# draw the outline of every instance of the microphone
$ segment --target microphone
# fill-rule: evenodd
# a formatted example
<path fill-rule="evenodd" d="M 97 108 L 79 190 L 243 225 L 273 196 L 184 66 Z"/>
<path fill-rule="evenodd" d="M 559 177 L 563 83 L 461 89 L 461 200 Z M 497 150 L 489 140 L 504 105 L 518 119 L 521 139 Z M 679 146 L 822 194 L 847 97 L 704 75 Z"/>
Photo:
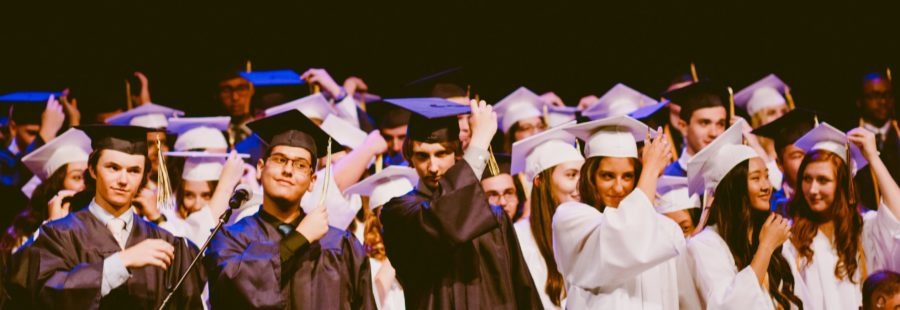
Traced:
<path fill-rule="evenodd" d="M 240 184 L 234 191 L 229 200 L 229 207 L 233 209 L 239 208 L 246 202 L 251 198 L 251 192 L 250 187 L 244 184 Z"/>

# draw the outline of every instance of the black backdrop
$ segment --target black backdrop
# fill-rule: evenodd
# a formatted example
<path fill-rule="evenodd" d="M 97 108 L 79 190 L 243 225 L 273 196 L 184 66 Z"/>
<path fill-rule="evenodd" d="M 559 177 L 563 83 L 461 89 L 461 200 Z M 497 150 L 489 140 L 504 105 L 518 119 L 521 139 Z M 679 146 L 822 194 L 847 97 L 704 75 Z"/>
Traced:
<path fill-rule="evenodd" d="M 488 100 L 497 100 L 521 84 L 539 92 L 553 90 L 571 105 L 586 93 L 600 94 L 619 81 L 655 96 L 676 73 L 686 72 L 689 62 L 696 61 L 700 75 L 723 80 L 738 89 L 774 71 L 791 85 L 797 105 L 814 107 L 850 122 L 859 74 L 865 69 L 897 65 L 900 49 L 897 8 L 889 2 L 823 1 L 809 3 L 746 1 L 724 3 L 685 1 L 586 1 L 582 2 L 464 1 L 439 2 L 333 1 L 249 1 L 243 2 L 155 1 L 72 1 L 57 3 L 21 0 L 0 2 L 0 92 L 30 89 L 57 89 L 71 85 L 82 106 L 124 102 L 123 79 L 129 71 L 140 70 L 149 76 L 154 102 L 179 107 L 195 113 L 213 112 L 208 78 L 213 69 L 237 65 L 250 58 L 256 69 L 289 67 L 300 71 L 310 67 L 326 67 L 339 81 L 351 74 L 365 78 L 375 93 L 388 93 L 417 77 L 451 67 L 464 66 L 475 90 Z"/>

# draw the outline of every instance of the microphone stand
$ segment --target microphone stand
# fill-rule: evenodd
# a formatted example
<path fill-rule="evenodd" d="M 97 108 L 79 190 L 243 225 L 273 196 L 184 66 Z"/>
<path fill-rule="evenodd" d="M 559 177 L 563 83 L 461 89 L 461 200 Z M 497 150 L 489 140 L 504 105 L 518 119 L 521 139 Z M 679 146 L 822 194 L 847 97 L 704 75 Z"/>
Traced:
<path fill-rule="evenodd" d="M 158 309 L 163 310 L 194 268 L 203 256 L 212 239 L 230 217 L 234 209 L 240 207 L 245 201 L 249 200 L 249 197 L 241 197 L 244 199 L 237 199 L 229 202 L 229 207 L 220 217 L 217 224 L 212 231 L 210 235 L 204 243 L 199 249 L 198 253 L 192 261 L 188 268 L 182 275 L 174 287 L 170 288 L 168 294 Z"/>

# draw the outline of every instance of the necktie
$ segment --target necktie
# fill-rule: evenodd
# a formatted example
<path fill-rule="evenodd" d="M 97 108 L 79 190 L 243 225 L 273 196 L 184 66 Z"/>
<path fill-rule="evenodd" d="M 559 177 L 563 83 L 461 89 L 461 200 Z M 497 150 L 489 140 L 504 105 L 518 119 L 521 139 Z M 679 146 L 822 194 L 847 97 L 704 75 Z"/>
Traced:
<path fill-rule="evenodd" d="M 126 242 L 127 237 L 125 234 L 126 223 L 123 219 L 115 218 L 108 221 L 106 225 L 119 245 L 119 247 L 124 249 L 124 246 Z"/>
<path fill-rule="evenodd" d="M 875 136 L 877 147 L 877 148 L 880 152 L 883 148 L 885 135 L 879 132 L 875 134 Z"/>
<path fill-rule="evenodd" d="M 279 224 L 277 228 L 282 235 L 283 236 L 285 236 L 289 234 L 293 229 L 293 228 L 291 225 L 287 224 Z"/>

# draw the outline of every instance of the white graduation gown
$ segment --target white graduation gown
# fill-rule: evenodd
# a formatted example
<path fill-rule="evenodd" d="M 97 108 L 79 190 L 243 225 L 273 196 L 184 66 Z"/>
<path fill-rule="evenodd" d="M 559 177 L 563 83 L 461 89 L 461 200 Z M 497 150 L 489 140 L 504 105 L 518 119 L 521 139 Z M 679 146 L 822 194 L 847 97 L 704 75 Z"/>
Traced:
<path fill-rule="evenodd" d="M 862 243 L 865 254 L 865 270 L 867 274 L 863 275 L 863 266 L 860 262 L 853 283 L 848 279 L 838 279 L 834 273 L 838 257 L 831 242 L 825 234 L 818 232 L 812 242 L 811 247 L 814 252 L 812 263 L 806 265 L 804 260 L 799 258 L 798 251 L 790 241 L 784 245 L 783 252 L 794 274 L 795 281 L 805 286 L 806 296 L 799 296 L 803 301 L 806 309 L 858 309 L 862 304 L 861 286 L 866 276 L 879 270 L 896 268 L 900 263 L 900 221 L 890 212 L 886 206 L 882 205 L 877 211 L 870 211 L 863 215 Z"/>
<path fill-rule="evenodd" d="M 206 206 L 197 211 L 192 213 L 186 218 L 182 219 L 175 210 L 160 210 L 166 217 L 166 221 L 158 225 L 176 236 L 186 238 L 198 247 L 202 246 L 210 235 L 212 230 L 217 223 L 217 219 L 213 216 L 210 207 Z"/>
<path fill-rule="evenodd" d="M 669 218 L 657 214 L 650 200 L 639 190 L 635 190 L 620 203 L 619 208 L 606 208 L 603 214 L 591 206 L 576 202 L 565 203 L 558 207 L 553 219 L 553 240 L 558 266 L 566 281 L 568 295 L 567 306 L 571 309 L 678 309 L 678 292 L 676 256 L 686 251 L 684 237 L 680 228 Z"/>
<path fill-rule="evenodd" d="M 521 250 L 525 261 L 540 297 L 544 309 L 565 309 L 566 304 L 565 299 L 561 300 L 561 306 L 555 306 L 552 302 L 545 289 L 546 285 L 548 272 L 544 258 L 537 245 L 530 226 L 530 222 L 528 218 L 524 218 L 514 224 L 514 226 Z"/>
<path fill-rule="evenodd" d="M 383 266 L 383 262 L 369 257 L 371 276 L 373 282 L 372 285 L 373 295 L 375 298 L 377 308 L 381 310 L 401 310 L 406 309 L 404 292 L 400 284 L 395 277 L 387 293 L 387 295 L 384 301 L 382 301 L 377 290 L 377 286 L 375 283 L 377 274 Z"/>
<path fill-rule="evenodd" d="M 735 266 L 735 262 L 727 244 L 718 233 L 715 226 L 707 226 L 699 233 L 691 238 L 687 244 L 688 253 L 692 261 L 695 281 L 700 290 L 702 299 L 707 309 L 775 309 L 772 299 L 767 290 L 759 284 L 759 280 L 752 268 L 748 266 L 739 271 Z"/>

